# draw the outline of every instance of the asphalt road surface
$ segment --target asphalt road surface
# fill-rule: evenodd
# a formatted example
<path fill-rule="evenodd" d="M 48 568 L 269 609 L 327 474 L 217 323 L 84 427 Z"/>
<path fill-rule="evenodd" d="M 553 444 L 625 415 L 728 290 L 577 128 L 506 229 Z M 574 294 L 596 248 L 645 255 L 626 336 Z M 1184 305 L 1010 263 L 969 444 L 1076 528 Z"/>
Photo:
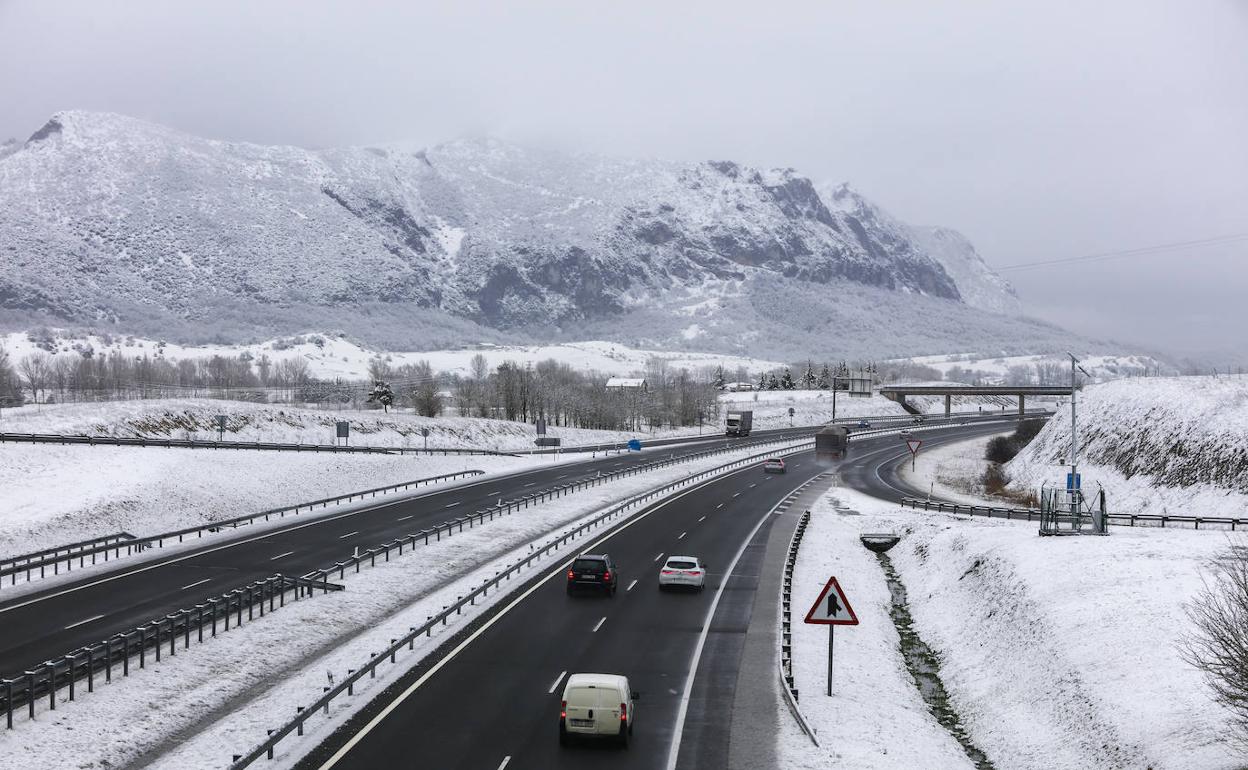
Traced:
<path fill-rule="evenodd" d="M 743 635 L 751 617 L 761 555 L 776 504 L 803 483 L 827 469 L 839 470 L 846 484 L 892 501 L 910 493 L 892 472 L 908 451 L 896 435 L 856 440 L 843 461 L 820 461 L 809 450 L 790 456 L 787 474 L 766 474 L 756 466 L 719 477 L 651 506 L 636 518 L 581 550 L 611 553 L 622 574 L 617 596 L 565 595 L 565 563 L 556 567 L 472 632 L 471 636 L 433 664 L 420 668 L 382 694 L 355 720 L 303 762 L 302 767 L 365 768 L 386 767 L 495 769 L 614 767 L 645 768 L 722 768 L 728 753 L 728 726 Z M 643 696 L 636 706 L 633 744 L 625 750 L 605 742 L 561 747 L 558 742 L 559 695 L 566 676 L 579 672 L 623 673 Z M 709 566 L 709 579 L 702 593 L 659 593 L 656 580 L 663 559 L 672 554 L 700 556 Z M 972 425 L 919 433 L 927 446 L 1002 431 L 1002 425 Z M 689 675 L 698 656 L 702 658 L 696 680 Z"/>

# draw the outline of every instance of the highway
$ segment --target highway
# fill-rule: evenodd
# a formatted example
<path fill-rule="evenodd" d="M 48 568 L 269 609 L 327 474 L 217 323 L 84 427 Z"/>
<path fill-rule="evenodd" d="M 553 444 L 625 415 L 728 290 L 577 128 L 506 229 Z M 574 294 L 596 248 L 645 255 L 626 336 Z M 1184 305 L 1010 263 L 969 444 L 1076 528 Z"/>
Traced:
<path fill-rule="evenodd" d="M 787 431 L 766 431 L 742 440 L 712 436 L 656 451 L 619 454 L 569 463 L 557 463 L 512 474 L 428 491 L 402 500 L 378 498 L 378 504 L 361 510 L 313 517 L 293 517 L 282 527 L 249 533 L 247 528 L 205 539 L 202 546 L 153 559 L 123 559 L 107 567 L 87 571 L 72 580 L 8 597 L 0 591 L 0 676 L 11 678 L 50 658 L 203 601 L 222 592 L 280 572 L 295 576 L 329 565 L 351 554 L 354 547 L 366 548 L 494 504 L 499 498 L 508 499 L 676 454 L 690 454 L 730 442 L 743 448 L 780 436 L 808 437 L 814 429 L 800 428 Z M 419 475 L 419 460 L 413 460 L 413 476 Z"/>
<path fill-rule="evenodd" d="M 889 500 L 913 493 L 897 481 L 892 469 L 909 452 L 896 435 L 856 440 L 844 461 L 818 461 L 810 450 L 792 456 L 786 475 L 767 475 L 754 466 L 707 482 L 654 505 L 625 526 L 580 549 L 611 554 L 621 569 L 621 589 L 615 597 L 565 595 L 563 563 L 532 583 L 525 593 L 448 645 L 377 698 L 362 713 L 300 765 L 309 768 L 369 768 L 391 766 L 442 768 L 496 768 L 667 767 L 680 734 L 676 768 L 724 768 L 742 637 L 752 615 L 763 542 L 775 517 L 769 513 L 788 493 L 824 471 L 837 470 L 854 487 Z M 626 751 L 603 745 L 560 746 L 557 739 L 559 696 L 566 675 L 579 672 L 624 673 L 643 695 L 637 705 L 634 741 Z M 657 591 L 657 573 L 665 555 L 698 555 L 708 563 L 710 576 L 704 593 L 667 594 Z M 927 446 L 1003 430 L 1000 424 L 921 432 Z M 688 675 L 698 657 L 697 677 Z"/>

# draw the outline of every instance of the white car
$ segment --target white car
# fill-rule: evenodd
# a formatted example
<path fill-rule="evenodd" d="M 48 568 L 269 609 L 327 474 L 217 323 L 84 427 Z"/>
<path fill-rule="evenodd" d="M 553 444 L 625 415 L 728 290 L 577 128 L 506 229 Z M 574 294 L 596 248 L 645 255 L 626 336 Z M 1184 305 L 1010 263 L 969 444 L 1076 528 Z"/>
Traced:
<path fill-rule="evenodd" d="M 680 587 L 689 588 L 700 591 L 704 588 L 707 566 L 697 556 L 669 556 L 660 571 L 659 578 L 659 589 L 663 590 Z"/>
<path fill-rule="evenodd" d="M 590 737 L 611 737 L 627 748 L 632 731 L 635 714 L 634 704 L 641 694 L 632 691 L 627 676 L 612 674 L 578 673 L 569 676 L 562 694 L 559 734 L 560 745 L 567 745 L 571 737 L 579 735 Z"/>

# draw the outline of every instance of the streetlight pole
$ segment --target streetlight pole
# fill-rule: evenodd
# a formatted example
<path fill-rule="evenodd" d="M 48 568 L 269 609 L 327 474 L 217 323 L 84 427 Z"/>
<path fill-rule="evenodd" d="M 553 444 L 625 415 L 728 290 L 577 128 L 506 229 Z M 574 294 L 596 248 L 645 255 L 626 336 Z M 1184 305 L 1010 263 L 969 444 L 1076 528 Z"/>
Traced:
<path fill-rule="evenodd" d="M 1078 503 L 1079 483 L 1077 465 L 1078 450 L 1076 408 L 1077 397 L 1076 392 L 1076 369 L 1078 365 L 1078 360 L 1072 353 L 1068 353 L 1072 363 L 1071 368 L 1071 448 L 1070 461 L 1071 473 L 1069 486 L 1071 511 L 1072 515 L 1078 515 Z"/>

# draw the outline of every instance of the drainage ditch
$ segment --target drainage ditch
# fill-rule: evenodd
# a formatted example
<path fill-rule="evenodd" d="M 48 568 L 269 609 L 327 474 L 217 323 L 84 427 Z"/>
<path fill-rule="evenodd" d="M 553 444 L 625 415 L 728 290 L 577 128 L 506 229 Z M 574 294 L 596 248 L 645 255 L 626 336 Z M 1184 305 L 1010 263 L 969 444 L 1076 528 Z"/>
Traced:
<path fill-rule="evenodd" d="M 914 629 L 905 588 L 886 553 L 881 552 L 876 554 L 885 575 L 891 595 L 890 615 L 900 637 L 900 648 L 907 667 L 932 716 L 956 739 L 978 770 L 996 770 L 985 754 L 972 743 L 950 703 L 948 695 L 939 676 L 939 660 L 929 646 L 922 640 Z"/>

